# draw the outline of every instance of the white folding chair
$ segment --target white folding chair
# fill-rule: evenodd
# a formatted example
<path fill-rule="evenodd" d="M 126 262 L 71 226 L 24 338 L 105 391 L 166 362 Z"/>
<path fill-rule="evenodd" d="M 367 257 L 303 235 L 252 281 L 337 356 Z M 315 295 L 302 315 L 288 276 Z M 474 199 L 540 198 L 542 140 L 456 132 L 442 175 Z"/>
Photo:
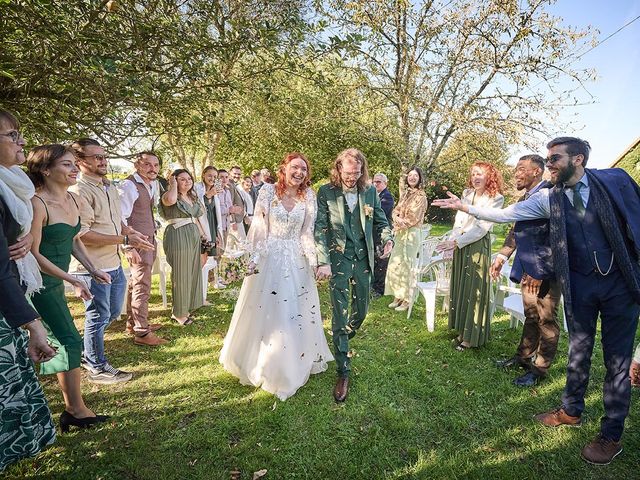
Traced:
<path fill-rule="evenodd" d="M 434 261 L 441 258 L 434 257 L 435 247 L 444 240 L 448 234 L 441 236 L 422 236 L 421 245 L 411 271 L 409 290 L 409 308 L 407 312 L 407 319 L 409 319 L 411 315 L 413 306 L 418 296 L 417 285 L 426 267 Z M 432 228 L 429 224 L 427 232 Z M 424 235 L 425 229 L 423 228 L 422 234 Z"/>
<path fill-rule="evenodd" d="M 526 317 L 524 311 L 523 300 L 520 287 L 510 280 L 511 267 L 507 261 L 502 268 L 500 277 L 494 283 L 493 299 L 491 309 L 491 318 L 498 308 L 510 314 L 510 328 L 516 328 L 519 322 L 524 324 Z M 558 315 L 563 317 L 563 326 L 565 331 L 568 331 L 563 309 L 563 297 L 561 296 L 559 302 L 559 308 Z M 496 254 L 492 255 L 492 262 L 495 260 Z"/>
<path fill-rule="evenodd" d="M 207 261 L 202 269 L 202 276 L 203 298 L 206 303 L 209 282 L 208 281 L 210 271 L 218 266 L 218 264 L 214 257 L 208 257 Z M 216 286 L 218 280 L 216 275 Z"/>
<path fill-rule="evenodd" d="M 417 291 L 421 293 L 425 299 L 426 321 L 428 331 L 433 332 L 435 328 L 435 314 L 436 296 L 444 296 L 443 303 L 444 311 L 448 310 L 450 287 L 451 267 L 452 263 L 452 259 L 440 259 L 432 262 L 422 270 L 421 277 L 428 281 L 418 281 L 416 287 Z"/>

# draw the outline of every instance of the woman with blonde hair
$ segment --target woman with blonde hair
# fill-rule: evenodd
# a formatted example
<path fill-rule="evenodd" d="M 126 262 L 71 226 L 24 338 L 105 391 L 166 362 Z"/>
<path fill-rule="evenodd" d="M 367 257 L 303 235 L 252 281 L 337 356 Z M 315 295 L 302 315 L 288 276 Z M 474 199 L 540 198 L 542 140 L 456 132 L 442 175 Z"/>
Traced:
<path fill-rule="evenodd" d="M 479 347 L 488 341 L 490 333 L 490 284 L 491 245 L 490 234 L 493 222 L 481 220 L 462 211 L 458 211 L 455 218 L 454 227 L 450 239 L 438 245 L 437 250 L 447 254 L 453 254 L 453 259 L 450 289 L 449 327 L 457 331 L 458 335 L 454 342 L 455 347 L 459 352 L 471 347 Z M 501 174 L 492 164 L 484 162 L 476 162 L 470 167 L 469 188 L 465 189 L 461 197 L 462 203 L 482 207 L 502 208 L 504 200 L 502 195 L 503 183 Z"/>
<path fill-rule="evenodd" d="M 421 237 L 421 229 L 427 209 L 427 201 L 426 194 L 422 188 L 424 180 L 422 170 L 417 166 L 410 169 L 405 179 L 405 187 L 404 192 L 392 213 L 395 236 L 395 243 L 389 261 L 385 283 L 385 295 L 393 295 L 394 301 L 388 306 L 398 311 L 405 311 L 409 308 L 412 267 L 420 247 Z"/>

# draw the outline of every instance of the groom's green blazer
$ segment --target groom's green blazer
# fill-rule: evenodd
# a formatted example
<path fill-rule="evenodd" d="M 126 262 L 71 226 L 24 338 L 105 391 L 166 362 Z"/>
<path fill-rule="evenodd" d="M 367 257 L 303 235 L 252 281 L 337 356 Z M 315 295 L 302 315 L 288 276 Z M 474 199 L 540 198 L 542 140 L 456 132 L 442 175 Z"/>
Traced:
<path fill-rule="evenodd" d="M 345 221 L 346 221 L 345 213 L 348 209 L 345 204 L 343 189 L 330 183 L 322 186 L 318 191 L 317 198 L 318 209 L 315 227 L 315 237 L 318 260 L 318 265 L 337 265 L 339 257 L 343 257 L 346 241 Z M 374 253 L 375 249 L 373 231 L 376 230 L 383 246 L 388 240 L 392 240 L 392 233 L 375 188 L 367 187 L 362 191 L 358 193 L 358 206 L 368 252 L 369 271 L 374 272 Z"/>

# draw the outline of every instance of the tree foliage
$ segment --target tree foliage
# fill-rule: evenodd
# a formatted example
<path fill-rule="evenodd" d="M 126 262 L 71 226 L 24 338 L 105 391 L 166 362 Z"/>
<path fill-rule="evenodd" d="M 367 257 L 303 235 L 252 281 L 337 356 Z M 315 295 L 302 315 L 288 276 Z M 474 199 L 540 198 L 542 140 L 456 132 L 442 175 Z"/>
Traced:
<path fill-rule="evenodd" d="M 370 80 L 370 90 L 385 99 L 388 108 L 393 111 L 403 139 L 399 160 L 405 165 L 418 162 L 428 167 L 438 159 L 449 142 L 461 131 L 482 131 L 496 133 L 505 143 L 518 143 L 527 134 L 545 131 L 551 115 L 568 102 L 573 102 L 570 91 L 556 88 L 559 81 L 566 78 L 580 81 L 586 74 L 572 69 L 573 54 L 589 37 L 589 32 L 563 27 L 560 19 L 550 16 L 544 9 L 550 0 L 519 1 L 515 0 L 429 0 L 421 1 L 399 0 L 330 0 L 315 2 L 318 7 L 343 35 L 358 36 L 359 41 L 351 51 L 352 66 L 366 73 Z"/>

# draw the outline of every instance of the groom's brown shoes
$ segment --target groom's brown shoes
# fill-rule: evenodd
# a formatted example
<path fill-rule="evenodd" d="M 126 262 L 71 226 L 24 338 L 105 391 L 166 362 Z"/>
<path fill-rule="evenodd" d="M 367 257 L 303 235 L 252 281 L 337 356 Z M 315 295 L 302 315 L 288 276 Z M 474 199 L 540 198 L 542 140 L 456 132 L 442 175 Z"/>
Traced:
<path fill-rule="evenodd" d="M 340 377 L 337 381 L 333 391 L 335 402 L 343 402 L 347 399 L 349 384 L 349 377 Z"/>

